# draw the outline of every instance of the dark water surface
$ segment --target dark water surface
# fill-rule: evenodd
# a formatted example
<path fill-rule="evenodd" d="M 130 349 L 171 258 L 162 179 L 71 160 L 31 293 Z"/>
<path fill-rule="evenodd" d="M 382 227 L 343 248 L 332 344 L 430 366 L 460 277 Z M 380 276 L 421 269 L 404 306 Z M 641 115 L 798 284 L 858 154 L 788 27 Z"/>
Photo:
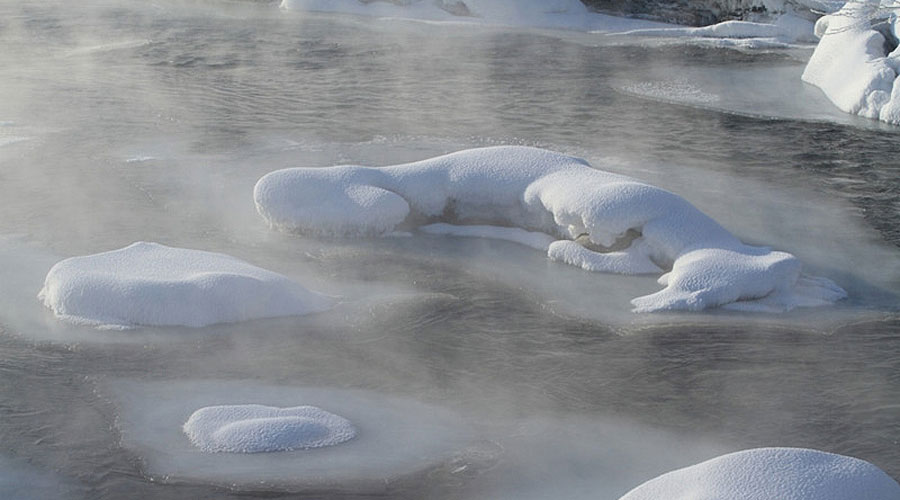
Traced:
<path fill-rule="evenodd" d="M 803 446 L 860 457 L 900 478 L 900 324 L 895 293 L 900 289 L 900 176 L 898 130 L 841 116 L 812 88 L 773 78 L 803 71 L 796 53 L 749 53 L 676 45 L 615 44 L 582 34 L 451 26 L 281 12 L 273 2 L 169 1 L 154 2 L 0 2 L 0 233 L 25 241 L 0 248 L 4 268 L 0 296 L 35 296 L 50 258 L 109 250 L 142 240 L 230 253 L 354 300 L 328 314 L 191 330 L 87 332 L 79 341 L 52 340 L 36 331 L 55 320 L 11 305 L 0 311 L 0 489 L 6 476 L 36 478 L 9 487 L 10 495 L 44 499 L 46 489 L 76 498 L 373 497 L 428 498 L 616 498 L 630 487 L 672 467 L 692 464 L 708 450 L 732 450 L 760 446 Z M 381 165 L 417 159 L 467 147 L 512 143 L 542 146 L 573 153 L 683 194 L 743 238 L 790 250 L 852 291 L 836 318 L 816 323 L 814 313 L 773 321 L 753 316 L 705 314 L 634 324 L 612 318 L 618 305 L 598 298 L 595 311 L 566 309 L 568 280 L 583 302 L 588 287 L 654 287 L 652 279 L 600 277 L 562 267 L 511 245 L 419 236 L 385 241 L 326 241 L 271 233 L 255 213 L 250 193 L 256 178 L 276 168 L 357 163 Z M 276 485 L 207 483 L 182 471 L 169 477 L 131 445 L 121 403 L 108 387 L 121 380 L 170 383 L 174 394 L 191 397 L 188 381 L 361 389 L 453 409 L 483 425 L 478 441 L 493 451 L 424 464 L 369 490 Z M 699 443 L 695 449 L 669 449 L 635 437 L 631 456 L 611 448 L 593 430 L 606 421 L 624 422 Z M 630 84 L 689 79 L 700 72 L 730 90 L 702 107 L 667 94 L 635 95 Z M 767 99 L 791 110 L 790 116 L 775 116 L 742 99 L 760 89 L 738 77 L 747 69 L 773 77 Z M 530 429 L 566 429 L 541 463 L 541 432 Z M 609 486 L 594 483 L 620 469 L 635 471 L 632 483 Z"/>

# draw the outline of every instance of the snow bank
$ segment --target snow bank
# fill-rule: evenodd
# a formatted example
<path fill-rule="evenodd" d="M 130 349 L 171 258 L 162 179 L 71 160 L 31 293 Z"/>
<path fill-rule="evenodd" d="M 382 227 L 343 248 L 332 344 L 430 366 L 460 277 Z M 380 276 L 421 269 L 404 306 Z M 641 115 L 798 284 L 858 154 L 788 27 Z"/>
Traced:
<path fill-rule="evenodd" d="M 802 76 L 803 81 L 819 87 L 836 106 L 845 112 L 900 125 L 900 85 L 896 85 L 900 64 L 900 52 L 896 48 L 897 19 L 890 9 L 883 8 L 876 2 L 849 2 L 836 13 L 821 17 L 816 24 L 815 31 L 820 40 Z M 884 1 L 884 8 L 894 4 Z M 889 41 L 883 33 L 888 33 Z"/>
<path fill-rule="evenodd" d="M 168 247 L 154 243 L 139 242 L 122 249 L 93 255 L 65 259 L 52 267 L 38 296 L 59 318 L 75 323 L 124 328 L 136 325 L 181 325 L 195 327 L 260 318 L 306 314 L 331 308 L 332 299 L 309 290 L 281 275 L 259 268 L 227 255 L 195 250 Z"/>
<path fill-rule="evenodd" d="M 285 10 L 343 13 L 381 18 L 394 18 L 415 20 L 494 25 L 613 31 L 663 26 L 661 23 L 616 17 L 590 12 L 580 0 L 282 0 L 281 7 Z"/>
<path fill-rule="evenodd" d="M 282 451 L 317 448 L 336 445 L 354 438 L 357 432 L 349 420 L 312 406 L 282 408 L 252 405 L 227 405 L 206 407 L 195 411 L 184 425 L 183 430 L 193 444 L 206 453 L 220 452 L 247 453 Z"/>
<path fill-rule="evenodd" d="M 663 475 L 645 483 L 623 496 L 620 500 L 670 500 L 708 498 L 738 498 L 745 500 L 900 500 L 900 485 L 874 465 L 858 459 L 809 449 L 789 448 L 761 448 L 733 453 Z"/>
<path fill-rule="evenodd" d="M 785 14 L 776 19 L 774 23 L 766 23 L 731 20 L 712 25 L 700 27 L 668 27 L 627 31 L 619 34 L 624 35 L 655 37 L 683 38 L 748 39 L 759 43 L 766 42 L 771 45 L 780 44 L 788 44 L 796 42 L 816 42 L 813 23 L 809 21 L 791 14 Z"/>
<path fill-rule="evenodd" d="M 546 248 L 549 258 L 593 271 L 632 274 L 668 272 L 659 278 L 664 290 L 632 300 L 636 312 L 672 309 L 698 310 L 739 302 L 755 301 L 767 310 L 787 310 L 797 306 L 825 305 L 845 297 L 844 291 L 828 280 L 801 276 L 801 263 L 791 254 L 746 245 L 678 195 L 624 176 L 593 169 L 586 161 L 546 150 L 511 146 L 468 150 L 413 163 L 380 168 L 341 166 L 326 168 L 297 168 L 274 171 L 259 180 L 253 193 L 257 209 L 274 229 L 331 236 L 385 235 L 402 228 L 436 222 L 495 225 L 545 233 L 558 238 Z"/>

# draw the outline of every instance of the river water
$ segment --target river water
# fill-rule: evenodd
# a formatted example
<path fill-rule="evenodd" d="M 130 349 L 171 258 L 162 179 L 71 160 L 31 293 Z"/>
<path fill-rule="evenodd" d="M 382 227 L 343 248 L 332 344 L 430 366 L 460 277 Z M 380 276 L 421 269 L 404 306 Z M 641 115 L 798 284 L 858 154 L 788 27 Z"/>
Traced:
<path fill-rule="evenodd" d="M 857 456 L 900 478 L 900 251 L 900 173 L 897 129 L 845 116 L 799 79 L 809 48 L 754 52 L 572 32 L 439 24 L 281 11 L 274 2 L 156 1 L 0 2 L 0 439 L 0 492 L 4 498 L 220 498 L 247 495 L 323 498 L 615 498 L 657 474 L 729 451 L 760 446 L 800 446 Z M 533 145 L 582 156 L 598 167 L 640 178 L 681 194 L 743 239 L 796 253 L 812 273 L 831 277 L 850 292 L 849 299 L 831 308 L 772 316 L 729 313 L 632 315 L 627 299 L 658 289 L 653 278 L 599 275 L 547 262 L 543 255 L 511 243 L 419 235 L 375 240 L 326 240 L 272 232 L 255 212 L 251 195 L 254 182 L 268 171 L 292 166 L 387 165 L 497 143 Z M 346 300 L 328 314 L 203 328 L 103 331 L 60 325 L 34 298 L 50 265 L 62 258 L 118 248 L 139 240 L 230 253 Z M 409 409 L 397 427 L 413 435 L 417 425 L 459 415 L 456 441 L 440 437 L 428 451 L 398 444 L 370 463 L 409 453 L 393 471 L 348 467 L 325 480 L 285 468 L 281 457 L 199 458 L 178 440 L 184 412 L 209 402 L 296 405 L 345 393 Z"/>

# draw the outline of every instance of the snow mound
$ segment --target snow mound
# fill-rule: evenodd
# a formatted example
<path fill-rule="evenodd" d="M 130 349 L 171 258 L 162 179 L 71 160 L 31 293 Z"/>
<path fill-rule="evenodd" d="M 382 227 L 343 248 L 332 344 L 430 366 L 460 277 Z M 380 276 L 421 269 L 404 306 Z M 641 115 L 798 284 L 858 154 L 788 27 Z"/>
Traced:
<path fill-rule="evenodd" d="M 742 301 L 765 301 L 765 310 L 787 310 L 799 306 L 825 305 L 845 297 L 844 291 L 826 279 L 803 277 L 800 262 L 791 254 L 745 245 L 724 228 L 676 194 L 621 175 L 594 169 L 584 160 L 537 148 L 505 146 L 462 151 L 417 162 L 387 167 L 339 166 L 328 168 L 290 168 L 269 173 L 259 180 L 253 193 L 258 211 L 274 229 L 330 236 L 382 236 L 401 229 L 438 222 L 500 226 L 523 230 L 501 236 L 540 248 L 544 242 L 533 242 L 524 231 L 538 231 L 558 239 L 546 246 L 549 258 L 589 270 L 624 274 L 665 273 L 659 282 L 667 286 L 661 291 L 631 301 L 638 312 L 672 309 L 700 310 Z M 472 229 L 482 235 L 489 236 L 491 231 Z M 439 226 L 431 232 L 450 232 Z"/>
<path fill-rule="evenodd" d="M 745 500 L 900 500 L 900 485 L 877 467 L 863 460 L 809 449 L 791 448 L 761 448 L 727 454 L 696 465 L 668 473 L 647 482 L 624 495 L 620 500 L 682 500 L 705 498 L 738 498 Z"/>
<path fill-rule="evenodd" d="M 824 16 L 816 22 L 815 31 L 820 40 L 802 75 L 803 81 L 819 87 L 838 108 L 845 112 L 900 125 L 900 88 L 897 77 L 900 72 L 900 51 L 897 47 L 897 17 L 886 7 L 895 6 L 892 0 L 883 2 L 881 6 L 876 2 L 849 2 L 836 13 Z"/>
<path fill-rule="evenodd" d="M 247 405 L 227 405 L 206 407 L 195 411 L 184 425 L 183 430 L 193 444 L 205 452 L 255 453 L 318 448 L 340 444 L 354 438 L 357 433 L 351 422 L 344 418 L 313 406 L 282 408 L 251 404 Z"/>
<path fill-rule="evenodd" d="M 331 308 L 332 299 L 307 289 L 283 276 L 251 265 L 228 255 L 196 250 L 169 247 L 154 243 L 138 242 L 124 248 L 99 254 L 69 258 L 59 262 L 50 269 L 38 298 L 59 317 L 70 322 L 115 328 L 125 328 L 142 325 L 203 327 L 212 324 L 242 321 L 251 319 L 306 314 Z"/>

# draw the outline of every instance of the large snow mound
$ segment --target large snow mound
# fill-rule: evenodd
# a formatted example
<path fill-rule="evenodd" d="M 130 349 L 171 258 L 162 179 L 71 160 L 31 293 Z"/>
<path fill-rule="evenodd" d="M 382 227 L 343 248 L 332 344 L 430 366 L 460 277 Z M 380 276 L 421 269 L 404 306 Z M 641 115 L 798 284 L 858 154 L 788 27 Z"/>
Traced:
<path fill-rule="evenodd" d="M 255 186 L 254 197 L 258 211 L 274 229 L 331 236 L 382 235 L 435 222 L 513 227 L 551 235 L 557 239 L 546 247 L 549 258 L 589 270 L 625 274 L 661 273 L 662 291 L 632 300 L 636 312 L 672 309 L 697 310 L 721 306 L 751 310 L 780 311 L 799 306 L 825 305 L 845 297 L 845 292 L 829 280 L 801 275 L 801 263 L 791 254 L 745 245 L 729 232 L 678 195 L 625 176 L 594 169 L 585 160 L 537 148 L 508 146 L 467 150 L 413 163 L 377 168 L 358 166 L 284 169 L 267 174 Z M 524 240 L 525 233 L 504 232 L 503 239 Z M 489 231 L 477 229 L 483 236 Z M 541 247 L 541 241 L 529 245 Z"/>
<path fill-rule="evenodd" d="M 138 242 L 124 248 L 93 255 L 74 257 L 59 262 L 50 269 L 38 297 L 62 319 L 76 323 L 120 328 L 144 325 L 201 327 L 206 325 L 280 316 L 301 315 L 331 308 L 332 299 L 307 289 L 284 276 L 254 266 L 228 255 L 197 250 L 167 247 L 156 243 Z"/>
<path fill-rule="evenodd" d="M 356 431 L 349 420 L 313 406 L 282 408 L 252 404 L 242 405 L 225 405 L 205 407 L 194 412 L 183 426 L 183 430 L 193 444 L 205 452 L 254 453 L 318 448 L 340 444 L 355 437 Z"/>
<path fill-rule="evenodd" d="M 635 19 L 627 19 L 590 12 L 580 0 L 282 0 L 281 8 L 288 10 L 353 14 L 378 18 L 390 18 L 437 22 L 441 22 L 583 30 L 618 31 L 665 26 L 661 23 Z"/>
<path fill-rule="evenodd" d="M 900 500 L 900 485 L 876 466 L 859 459 L 809 449 L 791 448 L 761 448 L 727 454 L 693 466 L 667 473 L 645 483 L 623 496 L 619 500 L 690 500 L 703 499 L 782 500 Z"/>
<path fill-rule="evenodd" d="M 849 2 L 836 13 L 824 16 L 817 21 L 815 31 L 820 40 L 802 75 L 803 81 L 819 87 L 836 106 L 845 112 L 900 125 L 900 88 L 897 77 L 900 72 L 900 49 L 896 48 L 898 23 L 894 1 L 885 1 L 880 6 L 878 2 Z"/>

